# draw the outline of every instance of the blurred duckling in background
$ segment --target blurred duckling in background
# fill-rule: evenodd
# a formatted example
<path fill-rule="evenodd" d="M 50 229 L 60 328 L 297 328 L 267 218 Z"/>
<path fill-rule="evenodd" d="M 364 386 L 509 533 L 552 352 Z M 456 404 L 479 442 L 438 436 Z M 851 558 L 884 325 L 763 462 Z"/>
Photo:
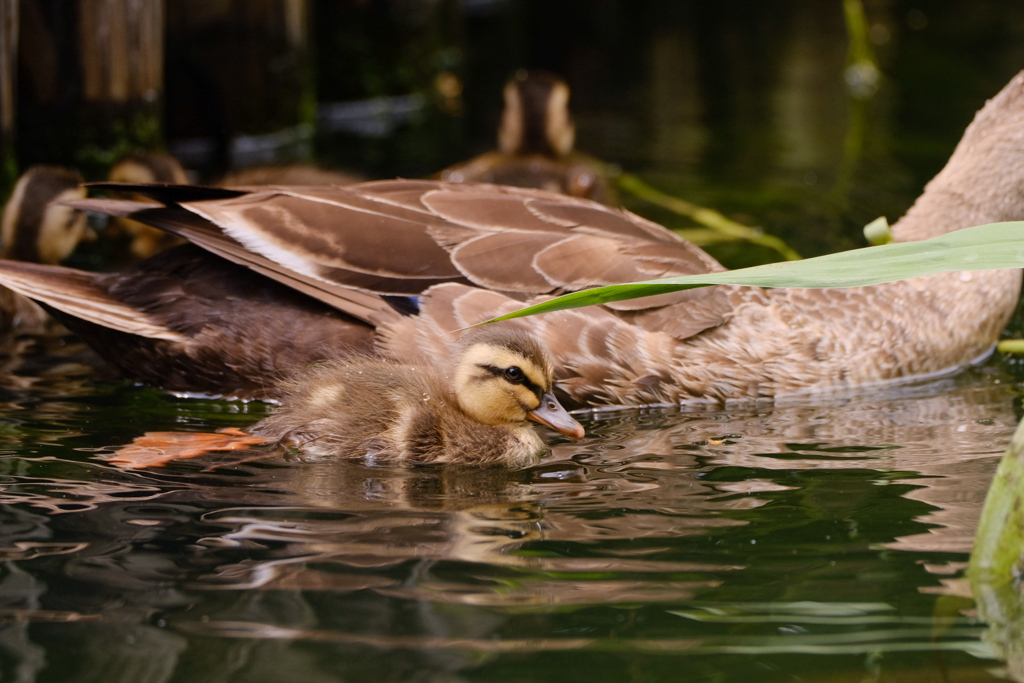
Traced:
<path fill-rule="evenodd" d="M 0 234 L 2 242 L 1 258 L 40 263 L 56 264 L 66 259 L 82 240 L 90 237 L 85 213 L 61 204 L 60 202 L 87 197 L 83 179 L 77 171 L 55 166 L 33 166 L 20 177 L 4 209 Z"/>
<path fill-rule="evenodd" d="M 252 434 L 298 449 L 311 456 L 364 456 L 368 462 L 434 463 L 493 464 L 521 467 L 534 464 L 546 447 L 527 422 L 532 420 L 576 439 L 584 436 L 583 427 L 563 408 L 553 394 L 553 366 L 547 351 L 532 335 L 515 329 L 490 329 L 470 334 L 456 355 L 454 365 L 445 372 L 434 364 L 415 366 L 380 358 L 356 357 L 313 366 L 282 385 L 282 408 L 252 428 Z"/>
<path fill-rule="evenodd" d="M 439 174 L 440 179 L 452 182 L 484 182 L 548 190 L 613 205 L 617 203 L 600 161 L 574 151 L 575 126 L 568 108 L 570 92 L 565 80 L 548 73 L 520 70 L 504 87 L 505 106 L 498 133 L 498 149 L 448 168 Z"/>
<path fill-rule="evenodd" d="M 175 157 L 165 153 L 147 152 L 127 156 L 114 165 L 108 173 L 108 181 L 115 182 L 137 184 L 149 184 L 153 183 L 181 185 L 190 183 L 188 177 L 183 167 Z M 139 260 L 151 256 L 172 246 L 183 243 L 181 239 L 166 232 L 127 218 L 118 217 L 111 220 L 106 231 L 107 235 L 117 240 L 126 240 L 129 255 L 114 260 Z M 130 195 L 122 198 L 140 201 L 148 201 L 137 195 Z"/>
<path fill-rule="evenodd" d="M 76 171 L 56 166 L 38 165 L 30 168 L 19 178 L 5 207 L 0 225 L 0 258 L 47 264 L 58 264 L 70 255 L 81 241 L 96 237 L 88 226 L 85 212 L 60 204 L 64 201 L 86 198 L 82 176 Z M 50 318 L 36 303 L 5 288 L 0 288 L 0 330 L 42 331 Z"/>

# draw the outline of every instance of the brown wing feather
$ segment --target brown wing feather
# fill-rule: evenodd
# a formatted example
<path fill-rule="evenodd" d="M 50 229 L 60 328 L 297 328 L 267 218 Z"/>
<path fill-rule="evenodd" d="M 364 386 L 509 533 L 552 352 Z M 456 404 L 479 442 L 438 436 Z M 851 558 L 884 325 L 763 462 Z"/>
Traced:
<path fill-rule="evenodd" d="M 438 216 L 448 221 L 480 230 L 495 231 L 511 228 L 522 231 L 534 230 L 543 232 L 568 228 L 562 221 L 546 220 L 544 216 L 529 210 L 530 200 L 510 193 L 494 191 L 486 187 L 476 193 L 454 192 L 442 189 L 426 193 L 421 201 Z"/>
<path fill-rule="evenodd" d="M 661 226 L 641 218 L 629 212 L 612 209 L 595 203 L 579 201 L 575 202 L 553 201 L 549 198 L 530 200 L 529 205 L 531 210 L 549 221 L 580 228 L 609 234 L 657 241 L 669 244 L 680 244 L 684 242 L 677 236 Z"/>
<path fill-rule="evenodd" d="M 623 240 L 596 235 L 582 234 L 571 236 L 552 245 L 537 253 L 533 260 L 535 266 L 548 280 L 557 284 L 562 290 L 573 291 L 593 286 L 641 281 L 662 276 L 667 270 L 663 264 L 650 264 L 642 259 L 632 258 L 625 252 Z"/>
<path fill-rule="evenodd" d="M 350 270 L 393 278 L 434 279 L 459 277 L 459 272 L 451 263 L 448 253 L 428 234 L 423 216 L 407 217 L 373 211 L 355 201 L 346 204 L 332 203 L 280 193 L 253 193 L 240 198 L 214 202 L 188 203 L 186 207 L 209 220 L 250 249 L 276 261 L 289 263 L 293 269 L 301 268 L 303 262 L 330 269 Z"/>
<path fill-rule="evenodd" d="M 534 254 L 541 253 L 565 239 L 564 235 L 539 232 L 521 232 L 516 229 L 503 232 L 487 233 L 466 241 L 451 250 L 451 259 L 472 282 L 483 287 L 504 291 L 534 294 L 553 292 L 557 283 L 546 277 L 545 273 L 528 260 Z M 512 254 L 519 258 L 510 258 Z"/>
<path fill-rule="evenodd" d="M 73 316 L 105 327 L 148 338 L 183 342 L 185 338 L 156 319 L 137 310 L 110 296 L 103 284 L 104 276 L 61 267 L 5 260 L 0 260 L 0 284 L 27 297 Z"/>
<path fill-rule="evenodd" d="M 530 296 L 575 291 L 593 286 L 720 270 L 718 262 L 664 229 L 639 217 L 584 200 L 560 197 L 541 191 L 490 185 L 466 185 L 400 180 L 372 182 L 348 187 L 273 188 L 195 200 L 186 187 L 162 187 L 149 194 L 172 204 L 163 207 L 98 200 L 77 203 L 79 207 L 115 212 L 172 232 L 214 253 L 375 325 L 394 314 L 379 294 L 414 295 L 448 281 Z M 610 306 L 629 317 L 644 310 L 637 323 L 650 330 L 659 325 L 680 339 L 721 323 L 729 314 L 731 302 L 709 290 L 696 290 Z"/>
<path fill-rule="evenodd" d="M 141 195 L 161 204 L 174 204 L 189 201 L 197 201 L 218 199 L 241 196 L 246 191 L 226 188 L 191 185 L 157 184 L 141 184 L 110 182 L 94 182 L 85 184 L 88 187 Z"/>
<path fill-rule="evenodd" d="M 421 289 L 404 286 L 404 281 L 393 282 L 364 277 L 360 274 L 332 273 L 336 279 L 346 281 L 347 286 L 294 271 L 247 249 L 205 218 L 183 208 L 158 206 L 144 203 L 101 199 L 89 199 L 75 202 L 76 208 L 107 213 L 108 209 L 126 212 L 118 214 L 127 216 L 184 238 L 190 242 L 232 262 L 246 267 L 362 320 L 375 324 L 394 313 L 379 295 L 369 292 L 378 291 L 400 294 L 415 294 Z M 436 283 L 428 282 L 421 287 Z"/>

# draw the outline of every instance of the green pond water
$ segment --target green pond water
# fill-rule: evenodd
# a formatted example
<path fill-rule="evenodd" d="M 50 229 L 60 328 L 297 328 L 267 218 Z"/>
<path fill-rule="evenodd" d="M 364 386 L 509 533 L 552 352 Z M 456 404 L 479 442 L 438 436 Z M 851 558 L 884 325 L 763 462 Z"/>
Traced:
<path fill-rule="evenodd" d="M 962 575 L 988 484 L 1020 416 L 1020 365 L 997 357 L 954 378 L 848 396 L 698 410 L 658 408 L 580 415 L 588 437 L 576 443 L 546 432 L 553 453 L 526 471 L 368 468 L 352 462 L 304 463 L 213 454 L 155 469 L 124 471 L 103 458 L 147 431 L 210 431 L 253 424 L 271 408 L 262 404 L 175 397 L 113 379 L 73 339 L 0 339 L 0 682 L 276 682 L 794 681 L 837 682 L 1017 680 L 1005 636 L 982 619 Z M 520 65 L 552 68 L 572 82 L 578 146 L 662 189 L 778 235 L 807 255 L 864 245 L 859 228 L 881 214 L 895 221 L 945 161 L 973 113 L 1023 66 L 1024 14 L 1017 0 L 864 2 L 881 77 L 874 92 L 854 96 L 844 77 L 848 43 L 840 2 L 511 2 L 468 0 L 438 23 L 424 18 L 428 3 L 340 3 L 313 26 L 321 104 L 428 92 L 438 71 L 456 73 L 465 87 L 458 113 L 429 105 L 385 135 L 320 131 L 314 143 L 321 162 L 374 176 L 421 176 L 492 146 L 503 80 Z M 710 247 L 730 267 L 777 256 L 741 243 Z M 687 220 L 625 196 L 628 207 L 672 227 L 694 228 Z M 182 81 L 168 68 L 168 98 Z M 166 122 L 172 150 L 177 122 Z"/>
<path fill-rule="evenodd" d="M 27 356 L 3 384 L 0 445 L 0 681 L 781 681 L 998 680 L 1004 668 L 961 578 L 987 485 L 1017 421 L 1015 378 L 996 360 L 957 377 L 863 396 L 699 411 L 659 408 L 584 414 L 588 438 L 574 443 L 547 432 L 553 451 L 539 466 L 523 471 L 446 468 L 384 469 L 343 462 L 305 463 L 214 454 L 147 470 L 122 471 L 103 460 L 118 446 L 153 430 L 204 431 L 251 424 L 269 409 L 262 404 L 179 398 L 103 378 L 73 363 L 87 357 L 72 343 L 48 350 L 65 361 Z"/>

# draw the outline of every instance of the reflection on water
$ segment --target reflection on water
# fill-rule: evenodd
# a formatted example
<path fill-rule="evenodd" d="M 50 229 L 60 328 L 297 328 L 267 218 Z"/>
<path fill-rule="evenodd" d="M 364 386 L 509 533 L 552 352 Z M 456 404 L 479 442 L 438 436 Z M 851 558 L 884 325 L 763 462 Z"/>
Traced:
<path fill-rule="evenodd" d="M 585 415 L 589 437 L 581 442 L 553 441 L 553 453 L 540 466 L 524 471 L 443 468 L 381 469 L 350 463 L 247 461 L 213 455 L 155 470 L 122 471 L 102 461 L 109 448 L 153 427 L 202 430 L 253 423 L 266 408 L 258 404 L 176 400 L 148 390 L 65 378 L 79 390 L 61 394 L 60 409 L 5 424 L 0 436 L 0 680 L 121 681 L 535 680 L 661 678 L 684 668 L 696 675 L 788 680 L 791 675 L 849 681 L 895 671 L 956 675 L 955 680 L 987 680 L 993 663 L 981 625 L 960 609 L 936 611 L 938 586 L 964 562 L 987 482 L 1015 424 L 1012 395 L 985 368 L 968 376 L 876 397 L 688 412 L 666 408 Z M 51 399 L 35 384 L 10 399 L 39 406 Z"/>

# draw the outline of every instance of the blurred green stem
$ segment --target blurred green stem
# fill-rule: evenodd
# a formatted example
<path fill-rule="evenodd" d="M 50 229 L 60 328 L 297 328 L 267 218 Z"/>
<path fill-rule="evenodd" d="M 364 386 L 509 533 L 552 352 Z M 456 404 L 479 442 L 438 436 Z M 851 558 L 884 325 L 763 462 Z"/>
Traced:
<path fill-rule="evenodd" d="M 868 27 L 862 0 L 844 0 L 843 6 L 847 32 L 849 40 L 848 65 L 863 63 L 875 63 L 868 39 Z"/>
<path fill-rule="evenodd" d="M 802 257 L 781 239 L 765 234 L 758 229 L 750 227 L 729 219 L 713 209 L 706 208 L 664 193 L 652 187 L 632 174 L 622 173 L 616 178 L 619 189 L 646 201 L 678 214 L 688 217 L 713 231 L 720 239 L 737 240 L 746 240 L 774 250 L 787 260 L 798 260 Z M 707 231 L 700 231 L 700 237 L 711 237 Z"/>
<path fill-rule="evenodd" d="M 869 41 L 868 23 L 861 0 L 844 0 L 843 7 L 849 45 L 843 78 L 849 95 L 849 118 L 843 148 L 843 154 L 835 183 L 830 193 L 832 199 L 845 205 L 854 180 L 854 175 L 864 151 L 867 130 L 868 106 L 879 86 L 880 74 Z"/>
<path fill-rule="evenodd" d="M 1024 339 L 1006 339 L 999 342 L 997 346 L 997 350 L 1003 353 L 1020 354 L 1024 354 Z"/>

